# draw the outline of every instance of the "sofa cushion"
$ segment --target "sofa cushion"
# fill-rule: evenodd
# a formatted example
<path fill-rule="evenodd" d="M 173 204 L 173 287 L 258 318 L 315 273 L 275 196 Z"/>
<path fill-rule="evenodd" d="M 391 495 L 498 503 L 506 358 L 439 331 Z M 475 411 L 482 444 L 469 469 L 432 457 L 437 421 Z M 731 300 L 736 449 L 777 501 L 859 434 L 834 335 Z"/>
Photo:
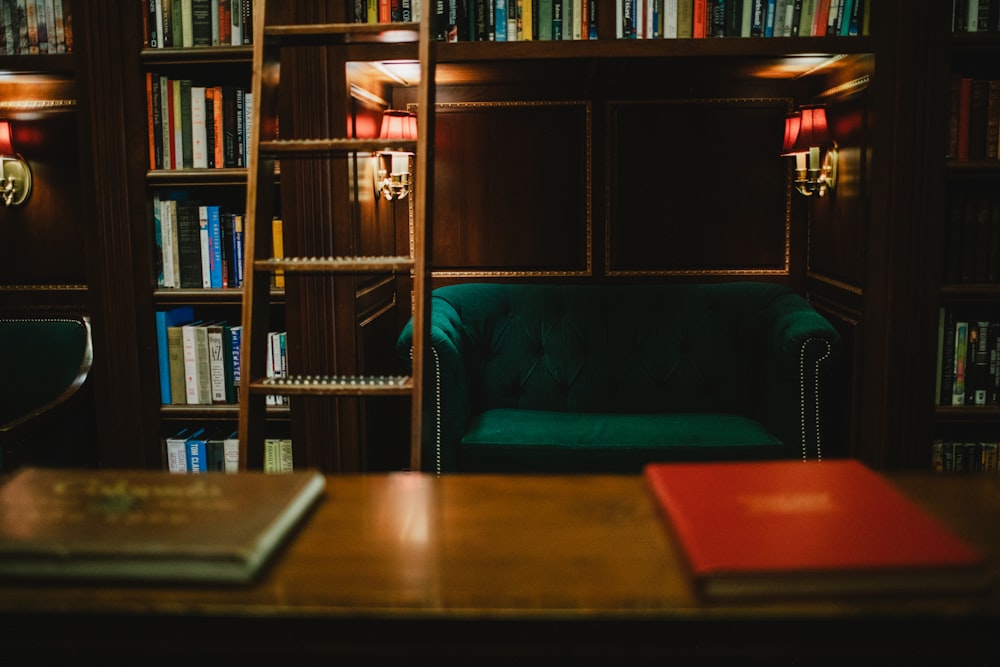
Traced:
<path fill-rule="evenodd" d="M 526 472 L 637 472 L 649 461 L 759 459 L 784 457 L 788 454 L 782 442 L 756 421 L 734 414 L 690 413 L 637 414 L 631 413 L 575 413 L 501 408 L 484 411 L 473 418 L 461 440 L 458 456 L 462 471 L 493 472 L 515 471 Z"/>

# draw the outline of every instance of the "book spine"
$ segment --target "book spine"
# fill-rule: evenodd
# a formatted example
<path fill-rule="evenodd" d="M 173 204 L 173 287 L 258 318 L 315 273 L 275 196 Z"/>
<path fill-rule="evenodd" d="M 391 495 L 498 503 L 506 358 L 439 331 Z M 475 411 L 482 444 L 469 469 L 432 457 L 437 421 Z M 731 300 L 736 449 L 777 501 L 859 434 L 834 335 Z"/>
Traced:
<path fill-rule="evenodd" d="M 207 227 L 209 243 L 209 266 L 210 288 L 217 289 L 223 287 L 223 264 L 222 241 L 222 231 L 220 209 L 218 205 L 205 206 L 207 218 Z"/>
<path fill-rule="evenodd" d="M 231 341 L 230 345 L 232 374 L 233 396 L 233 403 L 239 402 L 241 370 L 242 325 L 234 325 L 230 330 Z"/>
<path fill-rule="evenodd" d="M 206 461 L 206 439 L 204 436 L 204 429 L 201 429 L 186 440 L 187 466 L 188 472 L 193 473 L 202 473 L 207 472 Z"/>
<path fill-rule="evenodd" d="M 199 405 L 199 386 L 200 382 L 199 375 L 200 368 L 197 359 L 195 328 L 199 328 L 197 324 L 191 323 L 182 327 L 183 356 L 185 375 L 185 389 L 186 403 L 190 405 Z"/>
<path fill-rule="evenodd" d="M 199 229 L 199 239 L 201 266 L 201 287 L 206 288 L 212 288 L 211 277 L 212 253 L 208 221 L 208 207 L 203 205 L 197 206 Z"/>
<path fill-rule="evenodd" d="M 182 325 L 168 327 L 167 331 L 169 371 L 171 390 L 172 404 L 182 405 L 187 403 L 186 386 L 186 376 Z"/>
<path fill-rule="evenodd" d="M 212 0 L 190 0 L 191 4 L 191 28 L 192 32 L 191 45 L 195 47 L 205 47 L 212 46 L 213 39 Z"/>
<path fill-rule="evenodd" d="M 224 327 L 220 324 L 207 327 L 207 334 L 210 382 L 210 403 L 215 404 L 228 404 L 226 385 L 227 381 L 226 359 L 228 351 L 224 343 Z"/>
<path fill-rule="evenodd" d="M 284 257 L 283 238 L 283 219 L 275 217 L 272 221 L 272 257 L 280 259 Z M 284 272 L 280 269 L 274 271 L 273 276 L 274 286 L 277 288 L 284 288 L 285 284 L 285 279 Z"/>
<path fill-rule="evenodd" d="M 226 473 L 236 473 L 239 469 L 239 441 L 235 430 L 224 439 L 224 461 L 225 465 L 224 469 Z"/>
<path fill-rule="evenodd" d="M 208 167 L 205 86 L 190 86 L 190 106 L 191 156 L 191 167 L 204 169 Z"/>
<path fill-rule="evenodd" d="M 187 451 L 186 444 L 188 429 L 184 428 L 179 431 L 171 437 L 166 438 L 165 444 L 167 467 L 168 471 L 172 473 L 187 473 Z"/>
<path fill-rule="evenodd" d="M 968 320 L 956 320 L 955 331 L 955 348 L 953 372 L 953 383 L 952 406 L 960 406 L 965 404 L 967 360 L 968 328 Z"/>
<path fill-rule="evenodd" d="M 194 43 L 193 12 L 193 4 L 194 0 L 181 0 L 180 6 L 181 8 L 181 24 L 182 46 L 186 48 L 193 47 Z"/>
<path fill-rule="evenodd" d="M 195 355 L 197 370 L 197 403 L 201 405 L 207 405 L 212 403 L 211 364 L 208 337 L 208 325 L 194 326 Z"/>

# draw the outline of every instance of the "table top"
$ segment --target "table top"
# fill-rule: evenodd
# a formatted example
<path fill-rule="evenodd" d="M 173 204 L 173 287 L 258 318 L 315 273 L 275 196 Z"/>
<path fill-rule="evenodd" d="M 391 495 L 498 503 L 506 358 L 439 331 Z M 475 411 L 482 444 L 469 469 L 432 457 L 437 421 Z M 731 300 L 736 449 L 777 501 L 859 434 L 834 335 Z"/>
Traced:
<path fill-rule="evenodd" d="M 253 585 L 161 584 L 0 581 L 0 612 L 283 617 L 455 619 L 731 619 L 794 616 L 798 618 L 910 617 L 937 618 L 1000 616 L 1000 594 L 996 585 L 984 596 L 790 600 L 709 604 L 696 596 L 686 574 L 683 557 L 643 479 L 637 476 L 576 476 L 460 475 L 437 477 L 417 473 L 329 476 L 324 499 Z M 1000 476 L 891 475 L 891 481 L 988 555 L 994 574 L 1000 561 Z"/>

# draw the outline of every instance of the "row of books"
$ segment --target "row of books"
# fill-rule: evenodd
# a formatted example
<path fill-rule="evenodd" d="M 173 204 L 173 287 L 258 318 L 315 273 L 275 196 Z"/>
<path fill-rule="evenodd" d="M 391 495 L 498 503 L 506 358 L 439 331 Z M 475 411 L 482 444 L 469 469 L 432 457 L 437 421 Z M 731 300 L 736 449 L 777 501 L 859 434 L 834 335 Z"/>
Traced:
<path fill-rule="evenodd" d="M 953 0 L 952 21 L 952 31 L 957 32 L 993 32 L 1000 31 L 1000 0 Z"/>
<path fill-rule="evenodd" d="M 940 309 L 938 329 L 938 358 L 936 384 L 939 406 L 1000 406 L 1000 374 L 997 369 L 1000 358 L 1000 311 L 994 306 L 984 306 L 960 308 L 944 306 Z"/>
<path fill-rule="evenodd" d="M 156 333 L 161 402 L 166 405 L 220 405 L 235 404 L 239 401 L 242 325 L 232 325 L 224 320 L 195 319 L 193 306 L 179 306 L 174 308 L 156 311 Z M 286 331 L 268 333 L 266 376 L 271 377 L 286 377 L 288 373 Z M 288 397 L 283 395 L 268 395 L 265 402 L 269 405 L 288 405 Z"/>
<path fill-rule="evenodd" d="M 201 473 L 214 472 L 237 473 L 239 468 L 239 443 L 237 432 L 228 428 L 183 427 L 165 439 L 166 459 L 168 471 L 172 473 Z"/>
<path fill-rule="evenodd" d="M 870 1 L 866 0 L 617 0 L 618 38 L 647 38 L 766 37 L 849 36 L 867 34 Z"/>
<path fill-rule="evenodd" d="M 997 159 L 1000 154 L 1000 80 L 991 80 L 960 76 L 952 77 L 949 96 L 948 157 L 957 160 L 970 160 Z"/>
<path fill-rule="evenodd" d="M 239 471 L 239 441 L 237 431 L 227 426 L 204 427 L 196 426 L 189 426 L 180 429 L 166 438 L 164 442 L 168 472 L 173 473 L 206 473 L 219 472 L 233 474 Z M 291 438 L 266 438 L 264 444 L 264 473 L 293 473 L 292 444 Z"/>
<path fill-rule="evenodd" d="M 433 7 L 434 38 L 439 41 L 455 42 L 474 41 L 494 41 L 499 42 L 597 39 L 597 0 L 435 0 Z M 390 15 L 394 17 L 397 4 L 405 6 L 407 0 L 382 0 L 389 7 Z M 420 11 L 418 1 L 414 6 L 414 19 L 418 18 Z"/>
<path fill-rule="evenodd" d="M 231 325 L 223 320 L 196 320 L 193 306 L 179 306 L 171 309 L 156 311 L 156 331 L 161 400 L 162 404 L 191 405 L 236 404 L 239 398 L 242 325 Z"/>
<path fill-rule="evenodd" d="M 976 186 L 962 188 L 955 184 L 948 196 L 945 231 L 945 246 L 943 276 L 945 284 L 1000 283 L 1000 193 Z"/>
<path fill-rule="evenodd" d="M 165 288 L 205 288 L 212 289 L 241 288 L 244 276 L 244 248 L 243 213 L 230 213 L 220 205 L 185 199 L 186 193 L 169 193 L 165 196 L 155 191 L 153 197 L 153 214 L 154 234 L 158 247 L 156 273 L 157 286 Z"/>
<path fill-rule="evenodd" d="M 183 48 L 248 45 L 253 43 L 253 0 L 139 0 L 143 11 L 144 46 L 148 48 Z"/>
<path fill-rule="evenodd" d="M 997 473 L 1000 469 L 998 465 L 998 442 L 990 442 L 948 441 L 939 439 L 932 442 L 932 469 L 937 472 L 978 472 Z"/>
<path fill-rule="evenodd" d="M 253 93 L 240 86 L 202 85 L 189 79 L 174 79 L 148 71 L 146 75 L 147 113 L 149 137 L 149 169 L 232 168 L 246 167 L 252 127 Z"/>
<path fill-rule="evenodd" d="M 0 55 L 25 55 L 71 53 L 73 49 L 72 15 L 69 6 L 64 4 L 63 0 L 0 0 Z"/>
<path fill-rule="evenodd" d="M 616 0 L 616 37 L 626 39 L 737 37 L 855 36 L 868 33 L 869 0 Z M 509 41 L 598 39 L 598 0 L 436 0 L 433 5 L 435 38 L 441 41 Z M 356 22 L 384 23 L 420 19 L 420 2 L 412 0 L 356 0 L 354 8 Z"/>

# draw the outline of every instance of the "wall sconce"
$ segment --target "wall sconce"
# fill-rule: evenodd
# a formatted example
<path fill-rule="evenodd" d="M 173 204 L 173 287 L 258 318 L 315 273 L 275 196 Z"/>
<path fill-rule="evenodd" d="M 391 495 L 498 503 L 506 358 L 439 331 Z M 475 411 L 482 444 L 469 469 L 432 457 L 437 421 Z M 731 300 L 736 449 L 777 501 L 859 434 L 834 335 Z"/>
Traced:
<path fill-rule="evenodd" d="M 835 188 L 837 176 L 837 147 L 829 133 L 825 106 L 820 105 L 801 106 L 799 111 L 786 117 L 784 137 L 781 156 L 795 156 L 795 188 L 804 196 L 823 196 L 830 190 Z"/>
<path fill-rule="evenodd" d="M 13 145 L 11 124 L 8 120 L 0 120 L 0 195 L 5 206 L 20 206 L 26 201 L 31 192 L 32 186 L 31 172 L 27 163 L 16 151 Z"/>
<path fill-rule="evenodd" d="M 380 195 L 388 200 L 405 198 L 410 190 L 410 158 L 414 155 L 412 151 L 395 150 L 387 149 L 373 153 L 373 174 L 376 197 Z M 416 139 L 417 133 L 416 116 L 410 112 L 390 109 L 383 112 L 380 134 L 380 139 L 388 141 L 398 140 L 411 141 Z"/>

